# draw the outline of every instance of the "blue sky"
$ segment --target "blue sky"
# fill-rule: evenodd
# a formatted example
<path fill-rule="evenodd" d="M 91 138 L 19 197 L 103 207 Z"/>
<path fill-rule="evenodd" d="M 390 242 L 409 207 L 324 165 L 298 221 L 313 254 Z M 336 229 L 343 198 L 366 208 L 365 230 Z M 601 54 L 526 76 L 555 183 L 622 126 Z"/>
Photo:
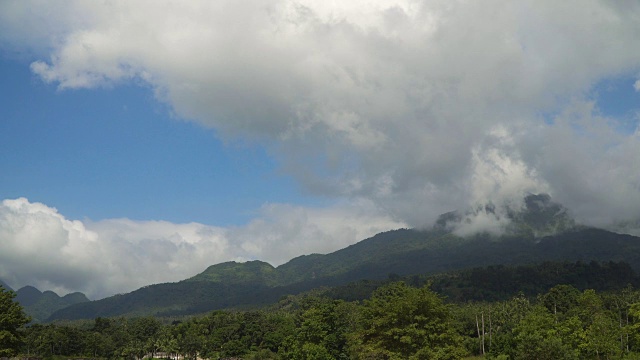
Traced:
<path fill-rule="evenodd" d="M 640 235 L 640 22 L 640 4 L 599 1 L 530 1 L 384 0 L 331 3 L 314 0 L 120 1 L 109 2 L 9 0 L 0 3 L 0 278 L 16 288 L 28 284 L 63 292 L 83 291 L 96 298 L 151 283 L 185 279 L 220 261 L 261 259 L 277 265 L 302 254 L 331 252 L 390 228 L 428 227 L 444 212 L 494 203 L 498 214 L 473 213 L 455 228 L 456 234 L 505 231 L 507 210 L 521 207 L 526 193 L 547 193 L 567 207 L 578 222 Z"/>
<path fill-rule="evenodd" d="M 221 226 L 242 225 L 255 216 L 255 210 L 265 203 L 278 202 L 313 204 L 320 201 L 301 193 L 291 178 L 280 171 L 276 160 L 258 145 L 239 141 L 224 144 L 215 136 L 215 131 L 183 120 L 172 114 L 171 109 L 156 100 L 149 88 L 135 84 L 121 84 L 97 90 L 56 90 L 56 86 L 44 83 L 29 70 L 30 61 L 4 58 L 0 65 L 0 118 L 0 140 L 3 156 L 0 160 L 3 169 L 8 169 L 0 179 L 0 198 L 26 197 L 31 200 L 54 205 L 60 212 L 73 219 L 89 218 L 94 220 L 123 217 L 144 220 L 165 220 L 175 222 L 199 222 Z"/>

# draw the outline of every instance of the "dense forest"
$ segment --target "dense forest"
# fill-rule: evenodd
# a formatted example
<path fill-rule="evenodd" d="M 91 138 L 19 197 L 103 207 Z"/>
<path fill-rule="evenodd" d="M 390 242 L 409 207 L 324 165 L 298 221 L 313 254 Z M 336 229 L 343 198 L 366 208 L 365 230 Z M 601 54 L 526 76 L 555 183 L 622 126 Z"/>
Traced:
<path fill-rule="evenodd" d="M 139 359 L 145 356 L 220 359 L 459 359 L 475 356 L 496 359 L 599 359 L 640 358 L 640 293 L 634 271 L 625 263 L 569 263 L 565 262 L 513 267 L 501 266 L 479 268 L 431 277 L 390 275 L 386 281 L 362 281 L 339 287 L 318 289 L 298 295 L 282 297 L 276 304 L 259 309 L 209 312 L 201 315 L 177 317 L 120 317 L 51 324 L 33 324 L 22 329 L 19 352 L 26 357 L 118 358 Z"/>

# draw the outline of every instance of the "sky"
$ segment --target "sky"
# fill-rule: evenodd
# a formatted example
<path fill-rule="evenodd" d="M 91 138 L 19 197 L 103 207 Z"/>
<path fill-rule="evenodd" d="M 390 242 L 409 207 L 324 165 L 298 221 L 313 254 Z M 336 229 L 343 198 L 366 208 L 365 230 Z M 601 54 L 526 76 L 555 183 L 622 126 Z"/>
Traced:
<path fill-rule="evenodd" d="M 639 235 L 640 215 L 640 5 L 637 1 L 569 0 L 564 1 L 356 0 L 345 2 L 299 0 L 79 1 L 0 0 L 0 278 L 15 288 L 30 285 L 63 293 L 82 291 L 93 300 L 150 284 L 186 279 L 219 262 L 261 259 L 277 266 L 298 255 L 331 252 L 383 231 L 406 227 L 428 228 L 439 214 L 491 202 L 500 209 L 520 207 L 526 193 L 548 193 L 581 223 L 596 226 L 629 225 L 618 230 Z M 499 231 L 507 225 L 499 214 L 470 218 L 464 231 Z"/>

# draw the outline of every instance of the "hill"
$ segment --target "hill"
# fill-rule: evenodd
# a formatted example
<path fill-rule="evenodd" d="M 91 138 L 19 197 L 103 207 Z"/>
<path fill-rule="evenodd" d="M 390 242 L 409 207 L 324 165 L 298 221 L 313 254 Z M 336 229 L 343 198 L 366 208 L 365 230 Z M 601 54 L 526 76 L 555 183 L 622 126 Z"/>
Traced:
<path fill-rule="evenodd" d="M 326 255 L 315 254 L 298 257 L 276 268 L 265 262 L 255 261 L 244 263 L 228 262 L 211 266 L 202 273 L 181 282 L 147 286 L 131 293 L 74 305 L 53 313 L 49 320 L 93 318 L 126 315 L 156 315 L 169 316 L 201 313 L 216 309 L 256 307 L 273 303 L 283 296 L 299 293 L 323 286 L 338 286 L 364 279 L 375 280 L 386 279 L 389 275 L 404 276 L 415 274 L 433 274 L 494 265 L 528 265 L 547 261 L 616 262 L 625 261 L 635 271 L 640 270 L 640 238 L 599 229 L 577 226 L 562 206 L 553 203 L 547 195 L 530 195 L 525 199 L 526 209 L 518 211 L 508 209 L 499 211 L 491 204 L 463 213 L 449 213 L 442 216 L 431 230 L 402 229 L 381 233 L 348 247 Z M 482 211 L 490 216 L 508 216 L 510 221 L 503 234 L 477 233 L 470 236 L 459 236 L 455 229 Z"/>
<path fill-rule="evenodd" d="M 32 317 L 32 321 L 37 323 L 47 319 L 56 311 L 78 303 L 89 302 L 88 298 L 83 294 L 78 292 L 69 294 L 61 297 L 52 291 L 41 292 L 37 288 L 30 286 L 25 286 L 17 291 L 15 300 L 21 304 L 27 314 Z"/>

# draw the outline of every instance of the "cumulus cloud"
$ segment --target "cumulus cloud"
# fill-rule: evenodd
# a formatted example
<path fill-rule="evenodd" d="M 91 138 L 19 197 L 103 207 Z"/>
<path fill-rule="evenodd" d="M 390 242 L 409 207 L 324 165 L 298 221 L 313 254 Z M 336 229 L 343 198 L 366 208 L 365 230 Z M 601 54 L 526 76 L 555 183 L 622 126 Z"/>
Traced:
<path fill-rule="evenodd" d="M 413 225 L 427 224 L 446 208 L 474 205 L 480 186 L 487 195 L 487 177 L 479 174 L 478 162 L 491 163 L 504 171 L 499 177 L 510 184 L 494 186 L 501 196 L 511 190 L 517 197 L 522 190 L 547 190 L 555 195 L 570 186 L 566 179 L 543 172 L 539 167 L 560 167 L 543 139 L 566 135 L 572 140 L 581 135 L 566 134 L 566 127 L 546 122 L 540 114 L 561 114 L 571 101 L 583 99 L 594 84 L 609 77 L 638 72 L 640 58 L 638 4 L 597 1 L 492 1 L 486 2 L 387 0 L 368 2 L 329 3 L 311 0 L 251 1 L 127 2 L 4 2 L 2 7 L 4 34 L 5 42 L 50 48 L 49 57 L 34 61 L 31 69 L 45 81 L 58 84 L 59 89 L 89 88 L 127 81 L 141 81 L 151 86 L 159 99 L 171 105 L 177 115 L 217 129 L 222 136 L 246 138 L 261 142 L 283 161 L 285 168 L 310 190 L 327 195 L 369 199 Z M 592 162 L 587 153 L 611 151 L 611 144 L 599 148 L 579 142 L 573 144 L 573 162 Z M 614 173 L 627 172 L 625 163 L 591 179 L 603 188 L 613 187 Z M 516 144 L 507 149 L 490 146 L 496 131 L 502 131 Z M 629 151 L 635 146 L 636 136 L 622 137 L 616 145 L 619 151 Z M 524 148 L 530 132 L 546 133 L 537 144 Z M 609 201 L 593 204 L 604 209 Z M 46 16 L 47 21 L 30 26 Z"/>
<path fill-rule="evenodd" d="M 456 235 L 464 237 L 474 235 L 480 233 L 495 235 L 503 234 L 510 222 L 505 213 L 501 213 L 505 210 L 504 208 L 492 209 L 493 211 L 487 211 L 483 208 L 481 208 L 466 214 L 460 218 L 460 222 L 453 225 L 452 232 Z"/>
<path fill-rule="evenodd" d="M 529 152 L 532 157 L 529 161 L 534 164 L 542 177 L 552 184 L 554 199 L 571 209 L 581 222 L 599 226 L 603 226 L 615 221 L 640 218 L 640 150 L 640 133 L 637 128 L 632 134 L 618 133 L 612 124 L 614 120 L 593 114 L 594 103 L 582 102 L 573 105 L 555 118 L 555 125 L 551 128 L 543 128 L 539 133 L 530 135 L 533 145 L 538 150 Z"/>
<path fill-rule="evenodd" d="M 151 87 L 159 101 L 169 104 L 177 116 L 216 129 L 219 136 L 259 142 L 307 189 L 315 193 L 369 204 L 409 226 L 427 226 L 442 212 L 485 204 L 519 201 L 525 193 L 548 192 L 583 221 L 597 224 L 640 215 L 640 153 L 638 132 L 619 132 L 616 119 L 601 113 L 591 91 L 598 83 L 614 77 L 637 75 L 640 70 L 640 3 L 593 0 L 529 1 L 388 0 L 333 2 L 311 0 L 187 1 L 116 1 L 104 2 L 23 0 L 0 2 L 0 41 L 7 47 L 36 54 L 30 69 L 41 78 L 63 90 L 92 88 L 132 81 Z M 241 239 L 251 227 L 267 229 L 280 220 L 257 220 L 243 229 L 233 230 Z M 291 232 L 305 216 L 289 211 Z M 316 229 L 306 228 L 302 233 L 313 234 Z M 273 233 L 280 242 L 286 237 Z"/>
<path fill-rule="evenodd" d="M 183 280 L 200 272 L 210 265 L 231 260 L 242 261 L 258 259 L 279 265 L 296 256 L 312 252 L 325 253 L 347 246 L 378 232 L 405 225 L 379 214 L 371 204 L 346 204 L 332 208 L 314 209 L 275 204 L 265 206 L 257 218 L 244 227 L 222 228 L 197 223 L 177 224 L 160 221 L 135 221 L 127 219 L 110 219 L 93 222 L 67 219 L 54 208 L 20 198 L 0 202 L 0 278 L 16 288 L 27 285 L 33 285 L 41 289 L 51 289 L 62 294 L 72 291 L 82 291 L 92 298 L 98 298 L 117 293 L 127 292 L 148 284 Z"/>
<path fill-rule="evenodd" d="M 332 206 L 325 208 L 308 208 L 284 204 L 271 204 L 263 207 L 258 217 L 245 226 L 229 229 L 228 237 L 241 248 L 247 259 L 266 259 L 273 264 L 281 264 L 299 255 L 314 253 L 325 254 L 347 246 L 383 231 L 400 228 L 407 227 L 407 224 L 393 219 L 384 214 L 370 201 L 361 200 Z"/>

